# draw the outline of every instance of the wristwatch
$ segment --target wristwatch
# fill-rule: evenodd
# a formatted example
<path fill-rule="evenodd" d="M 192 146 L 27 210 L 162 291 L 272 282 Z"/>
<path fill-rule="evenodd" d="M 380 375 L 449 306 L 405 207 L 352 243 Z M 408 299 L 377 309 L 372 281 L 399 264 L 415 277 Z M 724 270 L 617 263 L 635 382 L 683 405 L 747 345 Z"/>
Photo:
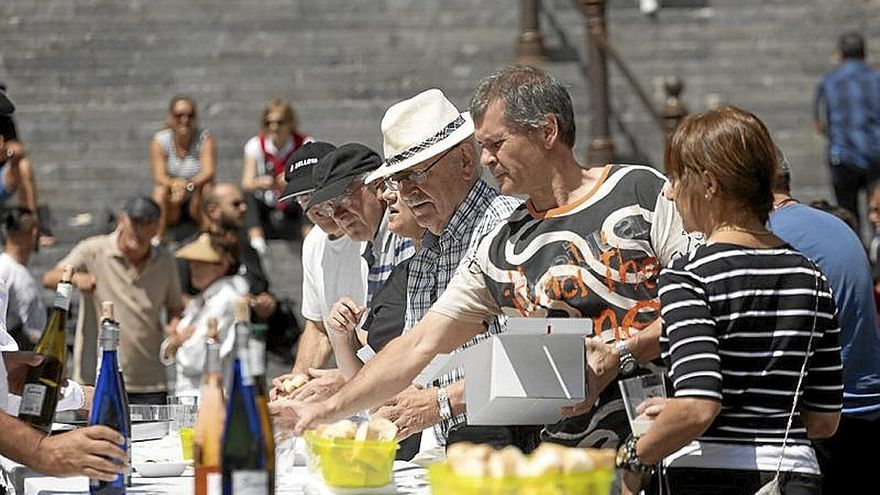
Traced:
<path fill-rule="evenodd" d="M 452 414 L 451 405 L 449 400 L 448 393 L 445 387 L 438 387 L 437 390 L 437 397 L 439 409 L 441 420 L 446 421 L 450 420 L 452 418 Z"/>
<path fill-rule="evenodd" d="M 623 444 L 619 447 L 616 458 L 616 467 L 642 474 L 652 474 L 654 469 L 654 464 L 646 464 L 639 460 L 636 451 L 636 445 L 639 437 L 630 435 Z"/>
<path fill-rule="evenodd" d="M 186 191 L 189 192 L 193 192 L 195 188 L 195 184 L 191 181 L 187 181 L 185 187 Z"/>
<path fill-rule="evenodd" d="M 637 370 L 638 364 L 633 355 L 629 350 L 625 340 L 620 340 L 615 342 L 615 347 L 619 355 L 619 374 L 623 377 L 629 377 Z"/>

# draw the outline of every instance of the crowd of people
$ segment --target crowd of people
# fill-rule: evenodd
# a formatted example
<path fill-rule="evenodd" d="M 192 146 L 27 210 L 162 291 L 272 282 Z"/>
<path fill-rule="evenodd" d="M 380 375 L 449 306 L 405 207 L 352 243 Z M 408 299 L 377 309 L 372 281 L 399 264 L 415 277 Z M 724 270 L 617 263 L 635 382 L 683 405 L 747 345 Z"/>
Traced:
<path fill-rule="evenodd" d="M 532 451 L 543 442 L 618 450 L 615 493 L 746 494 L 772 482 L 785 494 L 835 493 L 846 483 L 869 483 L 867 447 L 880 439 L 880 334 L 869 254 L 859 236 L 858 204 L 848 183 L 855 174 L 868 180 L 880 156 L 863 147 L 864 161 L 841 151 L 841 120 L 835 102 L 848 97 L 831 75 L 822 81 L 817 99 L 818 127 L 830 135 L 831 165 L 838 202 L 855 226 L 791 196 L 791 168 L 759 116 L 733 105 L 687 116 L 666 140 L 664 174 L 649 166 L 616 164 L 585 168 L 575 158 L 575 121 L 570 95 L 564 85 L 543 69 L 512 65 L 482 79 L 463 113 L 438 89 L 430 89 L 390 106 L 381 121 L 382 155 L 362 144 L 318 142 L 299 130 L 290 103 L 274 98 L 263 109 L 259 133 L 245 144 L 241 185 L 215 182 L 215 138 L 198 124 L 196 102 L 180 95 L 170 101 L 166 126 L 153 137 L 149 155 L 156 184 L 152 196 L 127 199 L 112 232 L 82 240 L 42 278 L 43 287 L 55 288 L 66 264 L 76 268 L 72 282 L 81 294 L 73 359 L 73 381 L 64 391 L 71 409 L 87 405 L 97 357 L 97 316 L 102 301 L 114 301 L 121 329 L 120 355 L 130 403 L 164 403 L 169 395 L 198 395 L 208 319 L 215 318 L 223 357 L 232 349 L 232 301 L 248 294 L 257 321 L 271 322 L 280 312 L 263 270 L 267 239 L 302 237 L 303 329 L 291 371 L 274 378 L 270 411 L 277 429 L 295 433 L 367 410 L 397 425 L 401 460 L 432 454 L 461 441 Z M 455 370 L 422 387 L 412 382 L 437 354 L 459 352 L 506 330 L 509 319 L 527 317 L 588 318 L 594 332 L 584 340 L 588 399 L 559 411 L 558 422 L 545 425 L 480 426 L 468 423 L 464 372 Z M 0 412 L 9 433 L 0 443 L 0 453 L 53 474 L 85 473 L 98 478 L 117 472 L 114 432 L 98 427 L 40 440 L 49 453 L 32 452 L 8 440 L 38 435 Z M 0 282 L 22 339 L 34 342 L 45 319 L 37 278 L 24 267 L 41 234 L 35 211 L 22 206 L 7 213 L 2 225 L 6 253 L 0 255 Z M 640 411 L 655 420 L 646 434 L 633 436 L 616 382 L 625 377 L 664 372 L 671 394 L 645 403 Z M 19 391 L 21 374 L 34 355 L 4 352 L 10 395 Z M 844 71 L 855 71 L 852 35 L 840 39 Z M 869 193 L 868 218 L 880 228 L 880 188 Z M 278 392 L 290 378 L 303 385 L 281 398 Z M 9 117 L 14 107 L 0 91 L 0 114 Z M 175 365 L 174 389 L 169 391 L 164 367 Z M 56 467 L 46 464 L 61 454 L 72 458 Z M 70 453 L 72 441 L 87 442 L 81 453 Z M 10 137 L 0 133 L 0 152 Z"/>

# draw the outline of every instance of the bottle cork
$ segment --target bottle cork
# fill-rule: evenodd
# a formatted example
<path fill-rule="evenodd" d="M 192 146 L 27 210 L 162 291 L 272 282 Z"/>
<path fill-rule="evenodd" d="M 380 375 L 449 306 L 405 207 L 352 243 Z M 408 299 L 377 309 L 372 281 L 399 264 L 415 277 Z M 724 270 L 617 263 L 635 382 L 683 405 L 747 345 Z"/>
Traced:
<path fill-rule="evenodd" d="M 72 265 L 66 264 L 61 268 L 63 269 L 60 281 L 64 283 L 70 283 L 74 272 L 74 269 Z"/>
<path fill-rule="evenodd" d="M 219 335 L 218 330 L 218 320 L 214 317 L 210 317 L 207 321 L 207 329 L 206 338 L 210 341 L 216 341 Z"/>
<path fill-rule="evenodd" d="M 234 304 L 234 319 L 237 321 L 249 321 L 249 301 L 247 297 L 243 297 L 236 300 Z"/>
<path fill-rule="evenodd" d="M 102 313 L 101 320 L 114 320 L 114 305 L 112 301 L 103 301 L 102 304 Z"/>

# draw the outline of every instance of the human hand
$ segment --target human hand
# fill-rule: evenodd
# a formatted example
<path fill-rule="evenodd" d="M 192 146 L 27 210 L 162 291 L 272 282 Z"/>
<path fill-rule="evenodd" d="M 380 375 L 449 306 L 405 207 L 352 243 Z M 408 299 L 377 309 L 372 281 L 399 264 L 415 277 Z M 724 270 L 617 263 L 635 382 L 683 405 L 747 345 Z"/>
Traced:
<path fill-rule="evenodd" d="M 305 385 L 310 379 L 308 375 L 301 373 L 287 373 L 274 378 L 272 382 L 272 388 L 269 393 L 269 397 L 270 401 L 278 400 L 284 398 L 288 398 L 291 393 Z"/>
<path fill-rule="evenodd" d="M 655 420 L 665 408 L 670 399 L 663 397 L 652 397 L 645 400 L 636 407 L 636 412 L 640 417 L 644 417 L 644 419 Z"/>
<path fill-rule="evenodd" d="M 31 368 L 39 366 L 44 361 L 44 356 L 30 351 L 9 351 L 2 353 L 3 360 L 7 371 L 7 379 L 9 392 L 16 395 L 21 395 L 23 385 Z"/>
<path fill-rule="evenodd" d="M 185 199 L 187 191 L 186 189 L 187 185 L 187 180 L 179 177 L 175 177 L 170 180 L 169 188 L 170 190 L 170 196 L 169 201 L 174 204 L 181 204 Z"/>
<path fill-rule="evenodd" d="M 375 416 L 385 418 L 393 422 L 398 429 L 397 439 L 402 440 L 440 421 L 439 408 L 437 400 L 437 389 L 433 388 L 421 389 L 411 385 L 384 404 L 369 411 Z"/>
<path fill-rule="evenodd" d="M 276 182 L 275 178 L 269 175 L 264 175 L 255 178 L 255 182 L 256 186 L 260 189 L 271 189 L 275 187 Z"/>
<path fill-rule="evenodd" d="M 42 438 L 36 447 L 37 459 L 32 467 L 41 472 L 53 476 L 72 476 L 81 475 L 105 481 L 112 481 L 125 469 L 126 453 L 118 446 L 126 440 L 119 433 L 105 426 L 98 425 L 75 430 Z"/>
<path fill-rule="evenodd" d="M 300 418 L 297 409 L 297 401 L 290 399 L 282 399 L 269 402 L 268 405 L 269 414 L 273 424 L 274 431 L 282 435 L 290 431 L 291 434 Z"/>
<path fill-rule="evenodd" d="M 622 470 L 621 491 L 621 495 L 639 495 L 642 489 L 643 483 L 643 475 L 636 472 L 624 469 Z"/>
<path fill-rule="evenodd" d="M 95 290 L 97 281 L 96 277 L 90 273 L 86 272 L 75 272 L 71 278 L 71 282 L 79 291 L 89 293 Z"/>
<path fill-rule="evenodd" d="M 300 436 L 307 430 L 313 429 L 321 424 L 333 422 L 345 418 L 332 412 L 332 409 L 328 401 L 315 401 L 317 402 L 301 403 L 297 404 L 296 407 L 299 417 L 293 430 L 295 435 Z"/>
<path fill-rule="evenodd" d="M 313 402 L 328 398 L 340 390 L 345 383 L 345 378 L 339 369 L 318 369 L 310 368 L 308 372 L 311 379 L 303 386 L 295 390 L 290 394 L 290 398 L 305 402 Z"/>
<path fill-rule="evenodd" d="M 618 376 L 619 356 L 614 346 L 603 342 L 601 337 L 586 337 L 585 346 L 587 361 L 587 366 L 585 370 L 587 390 L 587 396 L 584 402 L 561 408 L 562 415 L 567 417 L 579 415 L 586 413 L 593 407 L 602 391 Z"/>
<path fill-rule="evenodd" d="M 329 330 L 341 336 L 348 336 L 355 330 L 366 308 L 347 297 L 343 297 L 333 304 L 329 314 L 325 321 L 325 327 Z"/>
<path fill-rule="evenodd" d="M 267 292 L 263 292 L 255 296 L 250 296 L 250 303 L 256 317 L 262 320 L 266 320 L 275 312 L 277 305 L 277 300 L 273 295 Z"/>

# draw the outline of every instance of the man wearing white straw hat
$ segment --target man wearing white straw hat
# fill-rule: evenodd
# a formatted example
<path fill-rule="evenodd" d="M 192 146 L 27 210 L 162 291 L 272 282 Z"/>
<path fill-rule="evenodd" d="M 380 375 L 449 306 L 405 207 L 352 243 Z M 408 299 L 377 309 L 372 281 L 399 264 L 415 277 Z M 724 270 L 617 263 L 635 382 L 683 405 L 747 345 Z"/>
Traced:
<path fill-rule="evenodd" d="M 427 229 L 421 248 L 410 262 L 407 280 L 407 308 L 403 334 L 413 328 L 445 289 L 462 259 L 475 250 L 480 239 L 508 217 L 522 202 L 518 199 L 502 195 L 480 177 L 473 131 L 473 122 L 468 112 L 461 113 L 439 89 L 431 89 L 389 107 L 381 123 L 385 159 L 383 165 L 365 179 L 369 183 L 382 180 L 386 188 L 396 192 L 412 211 L 418 223 Z M 498 447 L 519 443 L 515 429 L 504 427 L 476 427 L 466 425 L 462 376 L 459 371 L 440 378 L 433 386 L 422 389 L 411 386 L 375 412 L 396 422 L 402 438 L 436 424 L 433 434 L 423 435 L 422 446 L 431 445 L 435 440 L 441 444 L 465 440 L 490 443 Z M 487 329 L 462 346 L 468 347 L 504 329 L 504 317 L 487 320 Z M 350 320 L 355 314 L 349 308 L 341 308 Z"/>

